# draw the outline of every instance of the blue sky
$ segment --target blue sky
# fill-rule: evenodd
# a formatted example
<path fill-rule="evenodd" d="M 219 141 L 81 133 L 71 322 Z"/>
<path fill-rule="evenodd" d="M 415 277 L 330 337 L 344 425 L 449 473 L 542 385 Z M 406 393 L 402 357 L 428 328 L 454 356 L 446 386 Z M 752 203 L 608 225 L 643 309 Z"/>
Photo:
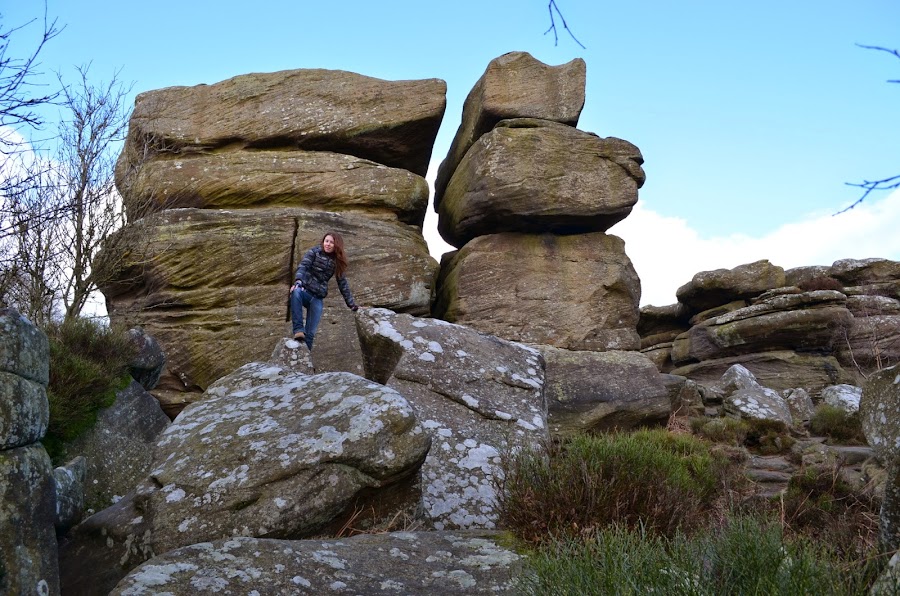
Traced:
<path fill-rule="evenodd" d="M 241 74 L 299 68 L 336 68 L 390 80 L 438 77 L 448 82 L 448 108 L 434 148 L 431 176 L 446 152 L 460 119 L 462 101 L 491 59 L 511 50 L 527 51 L 550 65 L 581 57 L 587 62 L 586 104 L 578 128 L 631 141 L 643 151 L 647 180 L 634 213 L 610 231 L 626 239 L 626 249 L 643 281 L 645 303 L 673 303 L 675 290 L 697 271 L 737 265 L 766 257 L 782 267 L 828 264 L 839 258 L 885 257 L 900 261 L 900 193 L 871 195 L 863 205 L 838 218 L 831 215 L 857 198 L 860 191 L 844 184 L 900 174 L 900 85 L 885 82 L 900 77 L 900 60 L 886 53 L 860 49 L 855 43 L 900 48 L 900 3 L 895 0 L 816 0 L 733 2 L 654 0 L 557 0 L 582 49 L 561 30 L 554 46 L 546 0 L 460 0 L 434 3 L 423 0 L 318 2 L 163 0 L 143 4 L 96 0 L 47 0 L 48 12 L 66 27 L 42 52 L 42 70 L 72 76 L 74 65 L 91 63 L 92 79 L 107 80 L 115 71 L 138 92 L 174 85 L 212 83 Z M 27 0 L 0 9 L 4 27 L 21 24 L 42 13 L 42 2 Z M 434 214 L 429 210 L 425 234 L 436 257 L 445 249 L 433 233 Z M 34 25 L 15 37 L 25 47 L 38 30 Z"/>

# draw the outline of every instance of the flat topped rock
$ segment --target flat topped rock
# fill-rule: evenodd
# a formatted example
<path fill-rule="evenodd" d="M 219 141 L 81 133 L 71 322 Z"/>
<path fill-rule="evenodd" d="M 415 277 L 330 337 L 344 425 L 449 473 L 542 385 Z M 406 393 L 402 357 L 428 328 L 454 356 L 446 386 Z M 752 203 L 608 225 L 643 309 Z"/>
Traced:
<path fill-rule="evenodd" d="M 207 152 L 228 148 L 288 148 L 331 151 L 352 155 L 425 175 L 436 135 L 446 106 L 446 83 L 438 79 L 403 81 L 387 81 L 345 71 L 318 69 L 300 69 L 268 73 L 245 74 L 210 85 L 172 87 L 141 93 L 136 99 L 121 167 L 136 168 L 156 154 Z"/>

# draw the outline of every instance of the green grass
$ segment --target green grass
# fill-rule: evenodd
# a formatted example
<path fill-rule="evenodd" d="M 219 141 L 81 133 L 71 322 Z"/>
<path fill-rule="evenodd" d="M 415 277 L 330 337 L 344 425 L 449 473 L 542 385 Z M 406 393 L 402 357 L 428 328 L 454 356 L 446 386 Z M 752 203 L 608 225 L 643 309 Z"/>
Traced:
<path fill-rule="evenodd" d="M 50 378 L 47 393 L 50 406 L 50 419 L 47 434 L 42 441 L 55 465 L 62 463 L 65 457 L 65 444 L 80 436 L 95 424 L 98 411 L 113 404 L 116 391 L 127 386 L 130 380 L 127 364 L 135 356 L 135 348 L 125 332 L 107 328 L 88 319 L 78 319 L 61 324 L 54 324 L 45 330 L 48 336 L 50 347 Z"/>
<path fill-rule="evenodd" d="M 668 538 L 633 528 L 612 526 L 599 531 L 588 539 L 561 539 L 545 544 L 529 558 L 529 569 L 519 580 L 519 588 L 523 593 L 543 596 L 630 595 L 661 594 L 666 596 L 771 595 L 863 595 L 883 567 L 883 559 L 871 560 L 849 565 L 842 557 L 807 540 L 787 540 L 778 526 L 752 516 L 728 517 L 724 524 L 689 536 L 681 534 Z"/>
<path fill-rule="evenodd" d="M 647 430 L 638 432 L 595 436 L 581 435 L 550 448 L 549 457 L 542 451 L 523 451 L 506 461 L 500 500 L 501 522 L 525 541 L 538 543 L 550 537 L 575 536 L 594 533 L 598 529 L 614 523 L 669 535 L 681 528 L 695 525 L 707 503 L 721 496 L 728 483 L 729 462 L 725 456 L 712 449 L 710 445 L 690 435 L 679 435 L 660 430 Z"/>

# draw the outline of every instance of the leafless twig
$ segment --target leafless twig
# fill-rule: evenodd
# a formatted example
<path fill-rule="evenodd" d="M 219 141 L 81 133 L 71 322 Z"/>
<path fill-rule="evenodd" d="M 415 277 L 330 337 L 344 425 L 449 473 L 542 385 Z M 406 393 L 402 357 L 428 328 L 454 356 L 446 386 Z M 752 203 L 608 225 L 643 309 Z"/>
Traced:
<path fill-rule="evenodd" d="M 552 31 L 554 36 L 554 46 L 558 45 L 558 39 L 556 23 L 554 15 L 554 11 L 561 21 L 563 28 L 567 31 L 570 36 L 581 48 L 586 49 L 584 45 L 576 38 L 567 24 L 555 1 L 556 0 L 549 0 L 548 7 L 550 19 L 550 26 L 544 34 L 546 34 Z"/>

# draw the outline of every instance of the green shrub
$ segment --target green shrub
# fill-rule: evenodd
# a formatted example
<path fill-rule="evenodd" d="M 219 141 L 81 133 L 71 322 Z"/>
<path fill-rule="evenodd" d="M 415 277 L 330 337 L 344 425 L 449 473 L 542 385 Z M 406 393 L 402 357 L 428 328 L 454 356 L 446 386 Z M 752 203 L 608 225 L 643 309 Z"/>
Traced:
<path fill-rule="evenodd" d="M 691 424 L 692 432 L 697 435 L 713 442 L 736 446 L 743 445 L 747 437 L 749 430 L 749 425 L 745 422 L 741 420 L 729 417 L 707 418 L 704 417 L 692 419 Z"/>
<path fill-rule="evenodd" d="M 696 526 L 708 513 L 710 503 L 723 493 L 732 473 L 731 465 L 725 456 L 711 449 L 710 445 L 690 435 L 669 433 L 663 430 L 646 430 L 633 433 L 619 433 L 597 436 L 581 435 L 551 447 L 547 456 L 544 451 L 526 450 L 505 459 L 499 499 L 501 523 L 527 542 L 540 542 L 550 537 L 591 534 L 612 523 L 670 535 L 680 528 Z"/>
<path fill-rule="evenodd" d="M 728 517 L 721 527 L 710 528 L 691 537 L 681 534 L 666 538 L 619 526 L 608 527 L 585 540 L 563 539 L 543 545 L 528 561 L 529 571 L 522 575 L 518 586 L 524 594 L 561 596 L 566 595 L 627 595 L 664 594 L 668 596 L 733 594 L 748 595 L 864 595 L 884 563 L 878 559 L 856 561 L 850 564 L 828 549 L 806 540 L 786 540 L 777 524 L 769 524 L 755 516 Z"/>
<path fill-rule="evenodd" d="M 135 355 L 135 347 L 125 332 L 108 328 L 89 319 L 80 318 L 60 324 L 53 324 L 46 330 L 50 346 L 50 378 L 47 392 L 50 405 L 50 419 L 47 433 L 42 442 L 55 463 L 61 463 L 65 456 L 65 444 L 80 436 L 94 425 L 99 410 L 112 404 L 117 390 L 125 388 L 130 380 L 127 364 Z"/>
<path fill-rule="evenodd" d="M 815 410 L 810 420 L 809 428 L 812 433 L 821 436 L 825 436 L 833 440 L 851 444 L 866 444 L 865 438 L 858 413 L 851 413 L 841 408 L 822 403 Z"/>
<path fill-rule="evenodd" d="M 745 443 L 748 448 L 763 455 L 771 455 L 785 453 L 795 444 L 795 440 L 790 436 L 788 428 L 784 423 L 774 420 L 753 419 L 748 421 L 748 430 Z"/>

